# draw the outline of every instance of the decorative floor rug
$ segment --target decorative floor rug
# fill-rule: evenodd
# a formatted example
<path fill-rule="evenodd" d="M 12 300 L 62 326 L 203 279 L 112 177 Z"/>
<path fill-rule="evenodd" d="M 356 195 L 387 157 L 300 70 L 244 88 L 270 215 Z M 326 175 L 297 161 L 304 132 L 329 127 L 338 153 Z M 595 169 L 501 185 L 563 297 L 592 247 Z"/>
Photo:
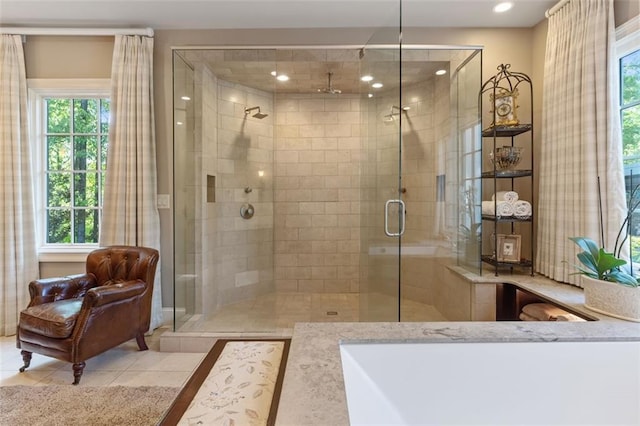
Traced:
<path fill-rule="evenodd" d="M 290 343 L 290 339 L 258 340 L 225 340 L 217 341 L 180 393 L 163 419 L 159 424 L 163 426 L 176 425 L 237 425 L 258 426 L 275 424 L 275 419 L 286 363 Z"/>
<path fill-rule="evenodd" d="M 93 387 L 65 385 L 33 386 L 16 385 L 0 387 L 0 425 L 7 426 L 112 426 L 116 425 L 139 426 L 152 426 L 157 424 L 180 390 L 178 387 L 163 387 L 147 386 L 139 387 L 117 386 Z"/>

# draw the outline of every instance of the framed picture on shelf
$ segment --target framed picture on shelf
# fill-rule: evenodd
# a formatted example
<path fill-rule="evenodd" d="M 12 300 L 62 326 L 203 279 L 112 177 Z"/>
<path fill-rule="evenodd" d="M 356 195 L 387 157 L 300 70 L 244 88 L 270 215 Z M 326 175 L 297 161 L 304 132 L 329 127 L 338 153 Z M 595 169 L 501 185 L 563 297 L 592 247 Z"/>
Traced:
<path fill-rule="evenodd" d="M 518 263 L 520 262 L 521 244 L 521 235 L 509 234 L 510 235 L 502 234 L 497 234 L 497 262 L 505 262 Z"/>

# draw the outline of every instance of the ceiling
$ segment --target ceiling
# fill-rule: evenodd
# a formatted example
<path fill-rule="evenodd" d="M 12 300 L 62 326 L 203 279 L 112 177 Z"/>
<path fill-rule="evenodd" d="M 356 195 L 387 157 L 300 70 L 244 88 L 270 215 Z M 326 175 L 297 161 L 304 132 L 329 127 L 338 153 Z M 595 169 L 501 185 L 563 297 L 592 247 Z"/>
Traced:
<path fill-rule="evenodd" d="M 150 27 L 157 30 L 164 29 L 296 28 L 340 28 L 397 26 L 398 20 L 399 0 L 65 0 L 0 0 L 0 26 L 59 26 Z M 402 0 L 403 25 L 410 27 L 532 27 L 544 18 L 544 12 L 555 4 L 558 0 L 511 0 L 514 5 L 513 9 L 503 14 L 492 13 L 492 8 L 499 0 Z"/>
<path fill-rule="evenodd" d="M 343 94 L 374 93 L 378 90 L 394 90 L 399 84 L 410 85 L 434 77 L 437 70 L 443 69 L 449 72 L 450 66 L 454 68 L 470 55 L 474 51 L 468 49 L 460 50 L 435 50 L 417 49 L 403 50 L 402 70 L 400 71 L 398 53 L 396 49 L 344 49 L 308 48 L 294 49 L 283 48 L 276 50 L 257 50 L 253 49 L 221 50 L 209 49 L 179 50 L 179 55 L 192 66 L 200 63 L 206 65 L 217 77 L 232 83 L 238 83 L 268 92 L 307 94 L 316 93 L 327 93 L 329 88 L 328 73 L 332 73 L 331 88 L 339 90 Z M 279 82 L 272 76 L 272 71 L 289 76 L 289 81 Z M 375 79 L 367 83 L 361 82 L 361 76 L 366 74 L 372 75 Z M 377 82 L 383 83 L 383 89 L 374 89 L 370 85 Z"/>
<path fill-rule="evenodd" d="M 241 29 L 312 28 L 393 28 L 398 26 L 400 0 L 64 0 L 0 0 L 0 26 L 137 28 L 168 29 Z M 397 58 L 386 58 L 385 54 L 368 51 L 365 61 L 361 62 L 357 50 L 323 50 L 289 51 L 280 49 L 273 58 L 274 52 L 228 51 L 199 51 L 183 52 L 183 57 L 191 64 L 203 62 L 219 77 L 230 82 L 242 83 L 261 90 L 285 93 L 313 93 L 328 87 L 328 72 L 332 73 L 332 87 L 345 93 L 358 93 L 364 88 L 360 78 L 364 62 L 372 66 L 376 81 L 384 82 L 385 91 L 399 85 Z M 531 27 L 544 19 L 544 12 L 555 4 L 557 0 L 510 0 L 515 6 L 507 13 L 497 14 L 491 10 L 499 0 L 402 0 L 402 25 L 407 27 Z M 415 52 L 414 58 L 403 52 L 402 84 L 411 84 L 430 76 L 438 69 L 448 69 L 469 55 L 471 51 L 460 51 L 457 59 L 449 52 Z M 277 73 L 286 73 L 292 78 L 286 83 L 277 83 L 271 74 L 277 67 Z"/>

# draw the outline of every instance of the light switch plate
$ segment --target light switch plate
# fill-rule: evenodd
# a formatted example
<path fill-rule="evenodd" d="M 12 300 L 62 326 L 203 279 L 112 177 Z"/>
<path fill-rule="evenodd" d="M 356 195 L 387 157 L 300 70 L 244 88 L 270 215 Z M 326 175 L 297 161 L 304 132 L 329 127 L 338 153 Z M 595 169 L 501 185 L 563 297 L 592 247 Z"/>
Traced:
<path fill-rule="evenodd" d="M 157 197 L 157 208 L 160 209 L 169 209 L 170 207 L 170 195 L 168 194 L 158 194 Z"/>

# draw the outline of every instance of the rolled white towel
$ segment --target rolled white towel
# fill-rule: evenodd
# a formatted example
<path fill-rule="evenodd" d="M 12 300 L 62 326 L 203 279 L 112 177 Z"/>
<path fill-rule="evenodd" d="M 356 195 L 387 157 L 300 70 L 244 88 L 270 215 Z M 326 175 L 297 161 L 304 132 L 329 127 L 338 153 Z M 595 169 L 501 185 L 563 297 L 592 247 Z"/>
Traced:
<path fill-rule="evenodd" d="M 496 207 L 494 201 L 482 201 L 482 214 L 495 216 L 506 217 L 513 216 L 515 212 L 514 207 L 511 203 L 504 201 L 499 201 Z M 497 215 L 493 208 L 497 208 Z"/>
<path fill-rule="evenodd" d="M 517 200 L 518 202 L 519 197 L 518 193 L 514 191 L 508 191 L 503 195 L 503 199 L 508 202 L 513 203 L 515 203 Z"/>
<path fill-rule="evenodd" d="M 531 204 L 527 201 L 522 200 L 518 200 L 513 204 L 514 208 L 514 215 L 518 218 L 527 218 L 531 216 L 532 214 L 532 208 Z"/>
<path fill-rule="evenodd" d="M 515 212 L 513 204 L 509 202 L 501 202 L 497 204 L 496 209 L 496 216 L 499 217 L 509 217 L 513 216 Z"/>
<path fill-rule="evenodd" d="M 498 192 L 492 196 L 492 201 L 496 200 L 501 201 L 505 201 L 513 203 L 517 201 L 519 197 L 518 193 L 514 191 L 500 191 Z"/>

